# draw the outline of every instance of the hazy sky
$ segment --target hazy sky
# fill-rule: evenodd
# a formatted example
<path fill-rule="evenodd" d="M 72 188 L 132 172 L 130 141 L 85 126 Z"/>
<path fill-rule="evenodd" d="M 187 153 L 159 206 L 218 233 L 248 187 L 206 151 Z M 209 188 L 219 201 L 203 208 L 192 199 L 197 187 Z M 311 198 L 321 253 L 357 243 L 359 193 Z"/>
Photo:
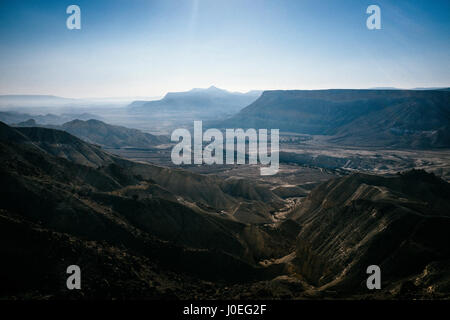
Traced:
<path fill-rule="evenodd" d="M 273 89 L 356 88 L 385 86 L 406 87 L 450 86 L 450 1 L 419 1 L 393 0 L 389 1 L 313 0 L 274 1 L 252 0 L 173 0 L 149 1 L 78 0 L 64 1 L 0 0 L 0 94 L 51 94 L 69 97 L 155 96 L 169 92 L 213 85 L 230 90 Z M 67 30 L 66 25 L 66 9 L 72 3 L 81 7 L 81 30 Z M 381 30 L 368 30 L 366 26 L 366 9 L 372 3 L 381 7 Z"/>

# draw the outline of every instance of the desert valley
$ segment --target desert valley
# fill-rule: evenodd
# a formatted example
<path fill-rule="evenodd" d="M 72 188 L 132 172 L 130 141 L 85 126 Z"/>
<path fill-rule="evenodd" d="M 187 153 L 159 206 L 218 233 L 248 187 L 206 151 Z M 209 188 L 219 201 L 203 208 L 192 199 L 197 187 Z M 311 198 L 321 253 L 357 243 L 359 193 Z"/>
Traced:
<path fill-rule="evenodd" d="M 0 298 L 17 298 L 277 299 L 441 299 L 450 297 L 450 120 L 450 92 L 447 88 L 424 90 L 273 90 L 242 93 L 231 92 L 213 87 L 166 94 L 162 99 L 149 101 L 109 102 L 66 100 L 56 97 L 0 96 L 0 198 L 0 253 L 3 262 L 0 266 Z M 176 143 L 169 138 L 175 128 L 192 129 L 193 120 L 202 120 L 206 128 L 280 129 L 280 167 L 277 174 L 261 177 L 259 164 L 175 165 L 171 160 L 171 150 Z M 79 264 L 83 273 L 83 290 L 68 291 L 66 287 L 66 267 Z M 382 290 L 368 291 L 366 285 L 368 265 L 379 265 L 382 271 Z"/>

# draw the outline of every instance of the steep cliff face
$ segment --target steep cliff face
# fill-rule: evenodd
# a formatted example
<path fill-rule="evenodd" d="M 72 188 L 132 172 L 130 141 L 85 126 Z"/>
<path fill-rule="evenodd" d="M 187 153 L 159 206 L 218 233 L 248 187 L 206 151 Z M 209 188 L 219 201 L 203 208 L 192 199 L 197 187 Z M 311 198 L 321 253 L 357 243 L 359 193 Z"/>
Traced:
<path fill-rule="evenodd" d="M 302 227 L 297 239 L 296 250 L 296 263 L 300 273 L 311 283 L 316 286 L 333 286 L 342 290 L 361 291 L 366 289 L 365 282 L 367 278 L 366 269 L 369 265 L 381 266 L 383 283 L 387 285 L 421 273 L 430 262 L 450 260 L 450 232 L 450 185 L 431 174 L 420 171 L 412 171 L 405 174 L 388 178 L 359 174 L 332 180 L 314 189 L 293 217 Z"/>
<path fill-rule="evenodd" d="M 411 148 L 449 147 L 450 97 L 450 91 L 436 90 L 423 91 L 417 90 L 344 90 L 306 90 L 266 91 L 254 102 L 229 119 L 216 123 L 212 126 L 227 128 L 277 128 L 285 132 L 294 132 L 313 135 L 328 135 L 331 142 L 344 145 L 361 146 L 382 146 Z"/>

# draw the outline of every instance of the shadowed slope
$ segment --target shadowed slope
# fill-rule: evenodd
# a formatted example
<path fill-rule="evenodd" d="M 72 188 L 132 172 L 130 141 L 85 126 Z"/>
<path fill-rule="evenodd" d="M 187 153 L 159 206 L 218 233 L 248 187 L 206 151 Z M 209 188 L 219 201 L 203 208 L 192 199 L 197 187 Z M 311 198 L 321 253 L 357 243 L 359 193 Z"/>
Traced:
<path fill-rule="evenodd" d="M 397 282 L 419 274 L 432 262 L 450 260 L 450 250 L 448 246 L 450 242 L 450 185 L 431 174 L 420 171 L 412 171 L 404 174 L 389 178 L 359 174 L 332 180 L 319 186 L 311 192 L 304 204 L 292 217 L 303 227 L 297 238 L 296 256 L 299 272 L 316 286 L 334 287 L 345 292 L 365 292 L 366 267 L 373 264 L 380 265 L 382 272 L 383 288 L 390 287 Z M 418 285 L 416 292 L 424 289 Z"/>

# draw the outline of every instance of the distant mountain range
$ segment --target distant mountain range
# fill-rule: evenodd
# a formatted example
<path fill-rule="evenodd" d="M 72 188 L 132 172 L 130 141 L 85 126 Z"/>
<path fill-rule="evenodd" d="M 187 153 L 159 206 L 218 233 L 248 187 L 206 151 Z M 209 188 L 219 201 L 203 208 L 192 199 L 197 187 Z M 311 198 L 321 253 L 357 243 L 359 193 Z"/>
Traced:
<path fill-rule="evenodd" d="M 347 145 L 370 146 L 409 147 L 417 148 L 438 147 L 450 147 L 450 91 L 444 90 L 343 90 L 310 90 L 266 91 L 254 102 L 229 119 L 223 121 L 211 122 L 210 127 L 231 128 L 278 128 L 282 131 L 318 135 L 329 135 L 332 142 Z"/>
<path fill-rule="evenodd" d="M 93 119 L 87 121 L 75 120 L 65 123 L 61 127 L 61 129 L 74 135 L 88 142 L 104 146 L 116 148 L 126 147 L 143 148 L 148 148 L 157 145 L 170 142 L 169 138 L 165 136 L 157 136 L 134 129 L 132 129 L 121 126 L 107 124 L 101 121 Z"/>
<path fill-rule="evenodd" d="M 127 128 L 122 126 L 111 125 L 98 120 L 92 119 L 85 121 L 77 119 L 67 122 L 59 126 L 55 125 L 38 125 L 34 119 L 30 119 L 26 121 L 16 124 L 17 127 L 43 127 L 57 129 L 65 131 L 87 142 L 106 147 L 113 148 L 124 148 L 128 147 L 137 148 L 149 148 L 158 145 L 171 142 L 167 136 L 157 136 L 134 129 Z"/>
<path fill-rule="evenodd" d="M 231 128 L 277 128 L 281 131 L 315 135 L 324 135 L 327 141 L 338 145 L 366 147 L 414 148 L 450 148 L 450 91 L 446 88 L 426 88 L 414 90 L 402 90 L 393 88 L 363 89 L 300 90 L 274 91 L 239 93 L 229 92 L 213 86 L 207 89 L 195 89 L 185 92 L 168 93 L 163 99 L 154 101 L 135 101 L 128 106 L 129 116 L 155 121 L 162 120 L 183 122 L 197 120 L 208 120 L 204 127 Z M 147 135 L 145 139 L 139 132 L 130 129 L 109 126 L 110 134 L 105 136 L 106 125 L 99 122 L 82 123 L 78 122 L 60 128 L 88 141 L 106 146 L 117 147 L 127 146 L 144 147 L 155 143 L 147 143 L 156 139 Z M 33 115 L 8 111 L 0 113 L 0 120 L 10 124 L 33 125 L 25 122 L 33 118 L 40 125 L 61 125 L 74 119 L 86 120 L 102 118 L 91 114 Z M 37 100 L 59 98 L 51 96 L 40 96 Z M 26 96 L 32 100 L 34 96 Z M 17 96 L 7 96 L 12 99 Z"/>
<path fill-rule="evenodd" d="M 259 97 L 262 91 L 251 91 L 247 93 L 231 92 L 212 86 L 206 89 L 200 89 L 196 88 L 186 92 L 173 92 L 167 93 L 163 99 L 154 101 L 135 101 L 128 106 L 130 112 L 137 113 L 156 113 L 179 112 L 185 113 L 194 112 L 199 112 L 205 115 L 217 113 L 224 114 L 232 114 L 237 112 L 248 105 Z"/>
<path fill-rule="evenodd" d="M 95 119 L 99 120 L 103 119 L 100 116 L 89 113 L 65 113 L 58 115 L 50 113 L 44 114 L 33 114 L 11 111 L 0 111 L 0 121 L 4 122 L 8 124 L 16 124 L 27 121 L 33 119 L 37 123 L 41 125 L 59 125 L 72 120 L 77 119 L 84 120 Z"/>

